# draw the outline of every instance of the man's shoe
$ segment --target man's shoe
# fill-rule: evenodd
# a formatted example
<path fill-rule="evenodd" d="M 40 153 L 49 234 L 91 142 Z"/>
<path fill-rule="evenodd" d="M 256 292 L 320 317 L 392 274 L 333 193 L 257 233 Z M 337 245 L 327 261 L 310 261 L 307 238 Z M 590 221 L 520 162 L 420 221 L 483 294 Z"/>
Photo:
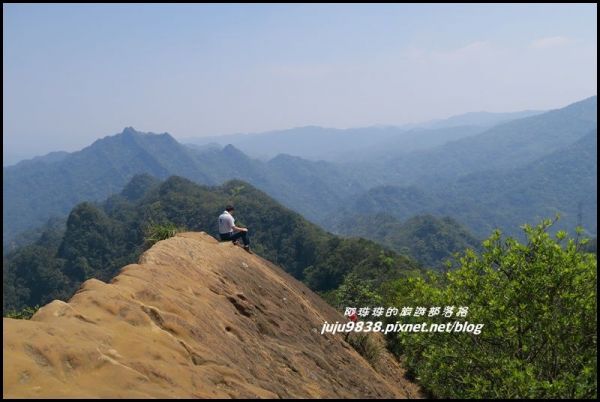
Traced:
<path fill-rule="evenodd" d="M 243 246 L 244 250 L 251 254 L 253 254 L 249 247 L 250 246 L 244 246 L 244 248 Z"/>

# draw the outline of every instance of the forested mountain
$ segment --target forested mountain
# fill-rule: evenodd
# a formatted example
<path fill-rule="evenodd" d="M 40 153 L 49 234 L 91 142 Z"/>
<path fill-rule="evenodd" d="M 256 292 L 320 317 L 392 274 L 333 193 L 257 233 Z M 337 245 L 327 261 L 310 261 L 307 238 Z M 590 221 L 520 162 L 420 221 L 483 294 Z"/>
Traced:
<path fill-rule="evenodd" d="M 454 253 L 463 252 L 467 249 L 479 250 L 481 241 L 474 237 L 467 229 L 450 217 L 437 218 L 431 215 L 421 215 L 415 216 L 403 222 L 388 213 L 377 213 L 369 215 L 355 215 L 347 218 L 336 228 L 338 232 L 346 235 L 363 237 L 374 241 L 412 258 L 428 268 L 442 269 L 446 260 L 452 257 Z"/>
<path fill-rule="evenodd" d="M 507 122 L 493 127 L 480 134 L 450 142 L 430 149 L 417 151 L 407 154 L 390 153 L 385 157 L 359 162 L 349 161 L 344 168 L 363 184 L 378 185 L 416 185 L 425 189 L 440 182 L 456 179 L 464 175 L 487 170 L 506 170 L 524 166 L 546 155 L 571 145 L 597 127 L 597 97 L 594 96 L 560 109 L 554 110 L 537 115 Z"/>
<path fill-rule="evenodd" d="M 300 213 L 306 218 L 314 222 L 319 222 L 321 218 L 344 203 L 346 199 L 365 190 L 365 187 L 359 186 L 350 176 L 333 164 L 322 161 L 309 161 L 298 157 L 282 154 L 266 162 L 250 158 L 232 145 L 227 145 L 222 150 L 210 149 L 197 154 L 196 162 L 200 170 L 208 173 L 211 179 L 210 184 L 219 184 L 234 178 L 246 181 L 267 193 L 278 201 Z"/>
<path fill-rule="evenodd" d="M 37 227 L 26 230 L 9 239 L 5 239 L 3 246 L 3 256 L 15 249 L 35 242 L 45 233 L 49 231 L 64 231 L 67 217 L 63 216 L 61 217 L 52 217 L 44 224 Z"/>
<path fill-rule="evenodd" d="M 3 168 L 3 192 L 4 196 L 3 217 L 3 236 L 5 244 L 15 233 L 43 224 L 49 217 L 65 215 L 77 202 L 99 200 L 120 191 L 132 176 L 139 173 L 147 173 L 160 178 L 166 178 L 170 172 L 202 181 L 207 182 L 208 178 L 195 166 L 193 154 L 167 134 L 157 135 L 143 135 L 127 127 L 121 134 L 97 140 L 91 145 L 78 152 L 70 153 L 61 160 L 51 163 L 40 162 Z"/>
<path fill-rule="evenodd" d="M 122 266 L 134 262 L 147 246 L 146 239 L 148 226 L 172 224 L 193 231 L 203 231 L 216 236 L 216 219 L 228 203 L 236 205 L 236 224 L 249 227 L 252 247 L 256 253 L 278 265 L 316 291 L 329 291 L 338 287 L 348 273 L 353 273 L 367 283 L 377 285 L 386 280 L 420 272 L 418 264 L 369 240 L 341 238 L 326 232 L 247 183 L 237 180 L 230 181 L 218 187 L 201 186 L 181 177 L 172 177 L 161 183 L 147 176 L 136 176 L 120 194 L 112 196 L 100 205 L 87 202 L 77 205 L 70 213 L 64 231 L 49 229 L 33 244 L 16 249 L 4 257 L 3 272 L 4 310 L 46 303 L 54 298 L 66 298 L 85 280 L 93 277 L 106 281 L 113 277 Z"/>
<path fill-rule="evenodd" d="M 248 181 L 311 219 L 317 219 L 317 206 L 327 209 L 346 197 L 362 189 L 333 165 L 282 156 L 267 163 L 251 159 L 231 145 L 221 149 L 210 148 L 200 151 L 181 145 L 167 133 L 159 135 L 140 133 L 131 128 L 126 128 L 122 133 L 98 140 L 81 151 L 64 155 L 56 162 L 34 161 L 4 168 L 3 240 L 6 246 L 21 231 L 43 225 L 49 217 L 65 215 L 77 203 L 83 201 L 97 201 L 119 191 L 135 174 L 145 173 L 163 179 L 171 175 L 178 175 L 203 184 L 219 184 L 226 180 L 236 178 Z"/>
<path fill-rule="evenodd" d="M 23 166 L 34 163 L 43 162 L 47 163 L 56 162 L 62 160 L 69 155 L 69 152 L 63 151 L 55 151 L 41 156 L 37 156 L 33 158 L 20 161 L 14 165 L 19 166 Z"/>
<path fill-rule="evenodd" d="M 430 213 L 439 216 L 451 216 L 467 226 L 476 236 L 484 236 L 495 228 L 500 228 L 511 234 L 518 233 L 518 227 L 524 223 L 552 217 L 558 212 L 562 217 L 554 228 L 572 231 L 579 223 L 592 235 L 597 234 L 597 129 L 589 132 L 574 143 L 525 165 L 508 171 L 486 171 L 464 176 L 454 181 L 442 182 L 426 191 L 416 187 L 385 186 L 375 187 L 354 199 L 344 213 L 338 216 L 337 221 L 344 222 L 346 214 L 354 213 L 369 214 L 384 212 L 404 221 L 416 214 Z M 330 222 L 331 227 L 335 227 L 336 222 Z"/>

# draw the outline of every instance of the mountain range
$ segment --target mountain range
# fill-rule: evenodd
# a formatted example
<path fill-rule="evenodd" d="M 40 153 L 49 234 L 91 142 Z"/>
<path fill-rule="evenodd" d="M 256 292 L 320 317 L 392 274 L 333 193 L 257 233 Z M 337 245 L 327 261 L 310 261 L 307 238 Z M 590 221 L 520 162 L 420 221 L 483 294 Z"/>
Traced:
<path fill-rule="evenodd" d="M 572 232 L 577 225 L 582 225 L 592 237 L 597 233 L 597 130 L 594 129 L 571 144 L 522 166 L 508 170 L 487 170 L 462 176 L 455 180 L 430 183 L 429 187 L 384 185 L 374 187 L 354 198 L 339 216 L 330 218 L 326 226 L 340 232 L 350 214 L 367 214 L 385 213 L 403 221 L 417 214 L 433 214 L 440 217 L 451 216 L 463 224 L 476 236 L 484 237 L 496 228 L 502 228 L 507 234 L 516 235 L 521 224 L 537 222 L 544 218 L 553 218 L 557 213 L 562 217 L 554 227 Z"/>
<path fill-rule="evenodd" d="M 362 157 L 366 154 L 376 156 L 391 145 L 397 147 L 404 152 L 423 149 L 482 132 L 495 125 L 508 121 L 543 113 L 540 111 L 524 111 L 512 113 L 475 112 L 417 124 L 408 124 L 400 126 L 378 126 L 344 129 L 328 128 L 316 126 L 308 126 L 258 133 L 237 134 L 183 139 L 182 142 L 198 146 L 225 145 L 231 144 L 251 157 L 267 160 L 282 153 L 297 156 L 311 160 L 323 160 L 333 162 L 343 162 L 351 158 Z"/>
<path fill-rule="evenodd" d="M 253 159 L 233 145 L 208 144 L 193 147 L 182 145 L 168 134 L 139 133 L 129 126 L 119 134 L 100 139 L 78 152 L 53 154 L 4 168 L 3 240 L 6 247 L 24 230 L 38 227 L 53 217 L 64 217 L 75 204 L 84 201 L 99 201 L 121 190 L 134 175 L 145 172 L 161 180 L 175 174 L 201 184 L 216 185 L 235 178 L 247 181 L 311 221 L 340 234 L 353 232 L 340 230 L 341 225 L 352 226 L 348 218 L 356 214 L 384 213 L 403 221 L 419 214 L 452 217 L 478 237 L 483 237 L 496 227 L 514 234 L 520 225 L 561 212 L 563 227 L 572 230 L 576 224 L 582 224 L 590 235 L 596 234 L 596 176 L 595 149 L 598 99 L 594 96 L 559 109 L 543 112 L 529 112 L 493 121 L 496 125 L 489 127 L 489 115 L 455 119 L 445 127 L 433 124 L 429 127 L 388 128 L 344 130 L 347 141 L 336 141 L 346 146 L 346 150 L 365 148 L 357 155 L 341 162 L 317 161 L 283 153 L 267 160 Z M 319 129 L 305 128 L 286 133 L 281 139 L 293 136 L 297 155 L 304 149 L 321 149 L 317 138 L 334 138 Z M 425 135 L 419 140 L 403 142 L 396 139 L 417 131 Z M 460 124 L 477 122 L 488 119 L 486 124 L 464 126 Z"/>
<path fill-rule="evenodd" d="M 363 184 L 376 185 L 416 185 L 424 188 L 444 182 L 450 181 L 471 173 L 490 170 L 506 171 L 523 166 L 540 158 L 570 145 L 597 127 L 597 97 L 593 96 L 560 109 L 552 110 L 544 113 L 499 124 L 478 134 L 445 143 L 428 149 L 415 151 L 407 154 L 392 151 L 383 157 L 361 161 L 349 161 L 341 165 Z"/>
<path fill-rule="evenodd" d="M 282 155 L 267 162 L 251 159 L 231 145 L 220 149 L 209 149 L 202 152 L 182 145 L 168 134 L 149 134 L 137 132 L 132 128 L 126 128 L 122 133 L 100 139 L 82 150 L 62 156 L 60 160 L 50 162 L 44 159 L 3 168 L 4 205 L 3 210 L 3 233 L 4 243 L 10 242 L 20 232 L 44 224 L 50 217 L 63 216 L 76 204 L 83 201 L 98 201 L 120 191 L 133 176 L 140 173 L 146 173 L 160 179 L 173 175 L 181 176 L 202 184 L 219 184 L 228 179 L 237 178 L 251 182 L 285 204 L 301 212 L 309 218 L 316 219 L 318 210 L 332 208 L 352 193 L 362 191 L 361 187 L 340 171 L 336 166 L 322 162 L 310 162 L 297 157 Z"/>

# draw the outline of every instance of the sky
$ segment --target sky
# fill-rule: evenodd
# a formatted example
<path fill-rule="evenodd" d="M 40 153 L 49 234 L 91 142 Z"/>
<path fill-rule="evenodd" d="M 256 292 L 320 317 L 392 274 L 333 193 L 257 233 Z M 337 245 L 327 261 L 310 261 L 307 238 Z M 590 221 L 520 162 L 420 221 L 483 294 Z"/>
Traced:
<path fill-rule="evenodd" d="M 267 131 L 310 125 L 343 128 L 414 123 L 475 111 L 504 112 L 554 109 L 597 94 L 597 4 L 476 5 L 472 4 L 251 4 L 3 4 L 3 148 L 4 164 L 54 151 L 76 151 L 100 138 L 121 132 L 127 125 L 144 132 L 169 133 L 178 139 L 238 133 Z"/>

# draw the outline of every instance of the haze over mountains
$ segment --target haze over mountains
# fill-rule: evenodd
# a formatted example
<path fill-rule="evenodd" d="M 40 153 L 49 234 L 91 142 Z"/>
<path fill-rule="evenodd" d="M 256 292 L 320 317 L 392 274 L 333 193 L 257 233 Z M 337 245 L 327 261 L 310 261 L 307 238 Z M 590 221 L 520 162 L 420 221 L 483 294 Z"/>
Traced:
<path fill-rule="evenodd" d="M 431 124 L 428 128 L 393 128 L 387 127 L 341 130 L 308 127 L 281 132 L 279 144 L 287 144 L 297 155 L 311 150 L 312 154 L 350 155 L 353 148 L 361 157 L 342 158 L 343 162 L 318 161 L 282 153 L 267 160 L 252 159 L 234 145 L 220 146 L 207 144 L 193 147 L 182 145 L 168 134 L 145 134 L 128 127 L 120 134 L 103 138 L 78 152 L 52 154 L 3 168 L 4 184 L 3 234 L 5 244 L 24 230 L 37 227 L 53 216 L 64 216 L 77 202 L 99 200 L 120 191 L 135 174 L 146 173 L 161 179 L 175 174 L 201 184 L 218 184 L 233 178 L 245 180 L 322 227 L 342 233 L 351 233 L 349 217 L 355 214 L 386 213 L 403 221 L 417 214 L 430 214 L 455 218 L 477 236 L 484 236 L 496 226 L 510 233 L 516 233 L 520 224 L 531 223 L 560 211 L 563 215 L 560 225 L 571 230 L 580 222 L 592 236 L 596 233 L 596 184 L 597 98 L 594 96 L 557 110 L 496 115 L 475 113 Z M 259 134 L 264 140 L 279 138 L 276 133 Z"/>
<path fill-rule="evenodd" d="M 282 153 L 290 154 L 311 160 L 343 161 L 349 158 L 364 157 L 365 153 L 376 155 L 392 146 L 406 152 L 442 144 L 449 141 L 476 134 L 499 123 L 542 113 L 541 111 L 522 111 L 524 112 L 504 113 L 474 112 L 418 124 L 408 124 L 397 127 L 393 126 L 377 126 L 360 128 L 342 129 L 308 126 L 260 133 L 240 134 L 182 139 L 184 143 L 198 146 L 233 145 L 249 156 L 264 159 L 268 159 Z"/>
<path fill-rule="evenodd" d="M 364 183 L 374 184 L 373 180 L 380 184 L 413 184 L 424 187 L 440 182 L 458 178 L 459 176 L 485 170 L 509 170 L 530 163 L 543 156 L 567 146 L 573 143 L 597 127 L 597 97 L 594 96 L 559 109 L 553 110 L 540 114 L 499 124 L 479 134 L 466 137 L 424 150 L 413 152 L 408 155 L 391 152 L 384 158 L 379 158 L 358 163 L 349 162 L 343 165 L 346 169 L 352 169 L 355 176 Z"/>
<path fill-rule="evenodd" d="M 437 216 L 451 216 L 467 227 L 475 235 L 480 238 L 487 236 L 494 228 L 500 228 L 507 233 L 516 234 L 520 225 L 553 217 L 558 213 L 562 216 L 555 228 L 571 231 L 580 223 L 586 230 L 588 235 L 597 235 L 597 130 L 594 129 L 574 143 L 523 166 L 505 171 L 489 170 L 469 174 L 452 181 L 432 183 L 428 187 L 387 185 L 374 187 L 350 201 L 344 212 L 350 216 L 354 214 L 369 215 L 386 213 L 403 222 L 416 214 L 433 214 Z M 341 233 L 354 233 L 353 228 L 345 231 L 347 219 L 338 218 L 327 222 Z"/>

